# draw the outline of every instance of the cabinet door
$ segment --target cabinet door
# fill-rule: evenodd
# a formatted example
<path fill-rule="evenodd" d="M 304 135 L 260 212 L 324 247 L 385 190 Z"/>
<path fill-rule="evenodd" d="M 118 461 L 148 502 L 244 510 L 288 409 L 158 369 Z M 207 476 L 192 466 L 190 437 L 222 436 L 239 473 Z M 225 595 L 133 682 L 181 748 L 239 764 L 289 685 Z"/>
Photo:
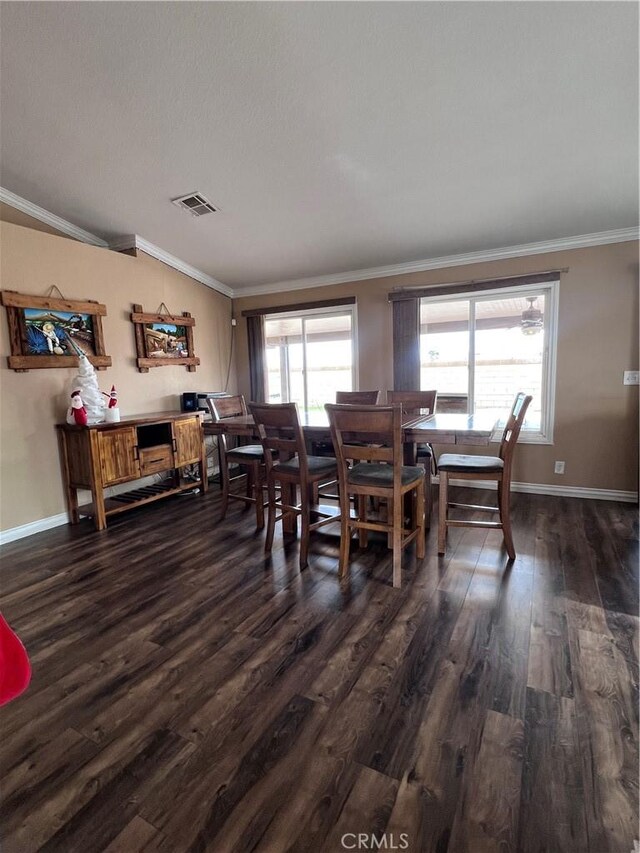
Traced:
<path fill-rule="evenodd" d="M 102 474 L 103 486 L 112 485 L 141 477 L 138 459 L 137 442 L 137 435 L 134 427 L 123 427 L 112 430 L 100 431 L 98 437 Z"/>
<path fill-rule="evenodd" d="M 200 461 L 202 454 L 202 425 L 199 417 L 194 417 L 174 421 L 173 426 L 175 445 L 175 463 L 177 468 L 190 464 L 195 463 Z"/>

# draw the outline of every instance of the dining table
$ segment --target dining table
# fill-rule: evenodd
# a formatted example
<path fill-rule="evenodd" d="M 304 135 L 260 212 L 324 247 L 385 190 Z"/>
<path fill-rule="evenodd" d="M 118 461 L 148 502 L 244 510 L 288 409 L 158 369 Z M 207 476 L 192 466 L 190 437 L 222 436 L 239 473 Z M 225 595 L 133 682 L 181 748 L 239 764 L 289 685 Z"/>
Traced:
<path fill-rule="evenodd" d="M 425 414 L 405 413 L 402 423 L 404 452 L 404 463 L 410 465 L 416 463 L 418 444 L 425 444 L 483 446 L 489 445 L 496 426 L 495 416 L 487 413 L 468 414 L 460 413 L 441 413 Z M 229 417 L 219 421 L 204 421 L 204 434 L 213 436 L 226 435 L 235 436 L 242 441 L 259 439 L 252 414 Z M 299 418 L 308 445 L 319 442 L 332 442 L 328 418 L 325 411 L 316 410 L 307 413 L 300 411 Z M 295 533 L 295 529 L 283 519 L 286 533 Z"/>
<path fill-rule="evenodd" d="M 445 445 L 488 445 L 495 430 L 496 420 L 494 415 L 486 413 L 469 414 L 451 413 L 440 413 L 416 415 L 407 413 L 403 418 L 402 426 L 405 449 L 405 459 L 408 464 L 415 458 L 415 448 L 417 444 L 426 443 Z M 241 416 L 233 416 L 217 422 L 204 422 L 205 435 L 231 435 L 248 439 L 258 439 L 252 414 Z M 300 412 L 300 421 L 306 439 L 310 442 L 332 441 L 327 414 L 322 411 L 313 411 L 309 413 Z"/>

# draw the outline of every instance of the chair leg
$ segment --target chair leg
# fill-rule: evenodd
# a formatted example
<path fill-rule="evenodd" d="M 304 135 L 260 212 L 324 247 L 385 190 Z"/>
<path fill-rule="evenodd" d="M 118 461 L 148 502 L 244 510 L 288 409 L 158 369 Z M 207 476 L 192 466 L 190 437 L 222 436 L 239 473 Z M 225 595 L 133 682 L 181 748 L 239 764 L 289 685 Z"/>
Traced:
<path fill-rule="evenodd" d="M 425 539 L 426 529 L 425 531 L 426 521 L 425 496 L 425 490 L 419 487 L 415 490 L 416 494 L 416 512 L 417 514 L 416 525 L 418 529 L 418 534 L 416 548 L 416 554 L 418 559 L 424 559 L 426 551 Z"/>
<path fill-rule="evenodd" d="M 274 480 L 270 478 L 267 485 L 268 493 L 268 519 L 267 532 L 265 542 L 265 551 L 269 553 L 272 549 L 274 536 L 276 515 L 276 499 L 275 484 Z"/>
<path fill-rule="evenodd" d="M 304 493 L 301 487 L 301 526 L 300 549 L 300 556 L 299 563 L 301 571 L 308 565 L 308 554 L 310 534 L 310 504 L 308 494 Z"/>
<path fill-rule="evenodd" d="M 431 471 L 431 460 L 429 459 L 425 467 L 424 493 L 425 515 L 425 529 L 429 531 L 431 524 L 431 519 L 433 499 L 432 494 Z"/>
<path fill-rule="evenodd" d="M 504 484 L 501 480 L 498 483 L 498 495 L 500 516 L 500 520 L 502 524 L 505 546 L 510 560 L 514 560 L 516 556 L 512 533 L 510 514 L 510 491 L 509 484 Z"/>
<path fill-rule="evenodd" d="M 256 462 L 254 465 L 254 473 L 253 477 L 254 485 L 254 496 L 256 504 L 256 526 L 258 530 L 262 530 L 264 527 L 264 498 L 262 472 L 260 463 Z"/>
<path fill-rule="evenodd" d="M 367 496 L 363 495 L 357 495 L 357 515 L 359 521 L 366 521 L 366 516 Z M 368 532 L 365 528 L 358 529 L 359 547 L 364 548 L 368 547 Z"/>
<path fill-rule="evenodd" d="M 246 470 L 246 486 L 245 495 L 248 497 L 252 497 L 254 493 L 255 483 L 255 469 L 253 464 L 249 464 L 244 466 Z M 249 510 L 250 506 L 249 502 L 244 502 L 244 510 L 245 512 Z"/>
<path fill-rule="evenodd" d="M 438 555 L 444 555 L 446 547 L 447 519 L 448 495 L 448 473 L 441 470 L 439 473 L 440 484 L 439 489 L 438 524 Z"/>
<path fill-rule="evenodd" d="M 343 578 L 346 574 L 348 568 L 351 532 L 349 524 L 350 510 L 350 498 L 348 493 L 344 490 L 340 488 L 341 535 L 340 539 L 339 564 L 339 577 Z"/>
<path fill-rule="evenodd" d="M 404 509 L 402 499 L 393 500 L 392 516 L 393 520 L 393 549 L 392 553 L 393 569 L 393 584 L 394 588 L 401 588 L 402 537 L 403 523 L 403 513 Z"/>
<path fill-rule="evenodd" d="M 220 472 L 222 489 L 221 512 L 220 520 L 222 520 L 226 517 L 229 501 L 229 491 L 230 487 L 229 480 L 229 472 L 226 458 L 221 459 Z"/>
<path fill-rule="evenodd" d="M 291 506 L 295 505 L 297 501 L 297 486 L 293 483 L 281 481 L 280 485 L 281 503 Z M 283 534 L 297 536 L 297 514 L 292 511 L 283 511 L 282 526 Z"/>

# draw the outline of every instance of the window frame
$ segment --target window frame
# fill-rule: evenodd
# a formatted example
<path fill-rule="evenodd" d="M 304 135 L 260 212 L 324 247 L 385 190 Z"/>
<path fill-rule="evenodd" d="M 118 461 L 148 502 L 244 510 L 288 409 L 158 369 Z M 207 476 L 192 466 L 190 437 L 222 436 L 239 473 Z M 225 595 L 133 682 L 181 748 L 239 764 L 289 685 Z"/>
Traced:
<path fill-rule="evenodd" d="M 272 320 L 302 318 L 302 328 L 301 337 L 303 345 L 302 352 L 303 368 L 302 366 L 303 392 L 305 404 L 303 410 L 306 415 L 308 403 L 307 366 L 307 339 L 304 319 L 323 316 L 351 315 L 351 329 L 352 387 L 356 390 L 359 386 L 358 341 L 357 302 L 346 304 L 325 305 L 315 308 L 306 308 L 298 310 L 287 310 L 270 313 L 264 317 L 265 323 L 265 378 L 266 392 L 268 397 L 268 368 L 266 362 L 267 339 L 266 328 L 266 323 Z M 291 383 L 287 381 L 287 385 L 289 388 Z"/>
<path fill-rule="evenodd" d="M 476 302 L 488 300 L 495 297 L 524 296 L 534 293 L 545 293 L 545 323 L 543 331 L 545 335 L 542 368 L 542 413 L 540 429 L 522 428 L 519 439 L 522 443 L 554 445 L 556 381 L 559 293 L 560 281 L 558 280 L 509 286 L 455 293 L 448 295 L 422 295 L 419 299 L 419 315 L 422 303 L 448 302 L 461 300 L 469 302 L 469 377 L 468 390 L 469 409 L 472 410 L 475 399 L 475 310 Z M 504 423 L 499 422 L 491 440 L 496 441 L 500 440 Z M 418 328 L 418 347 L 421 352 L 420 331 Z"/>

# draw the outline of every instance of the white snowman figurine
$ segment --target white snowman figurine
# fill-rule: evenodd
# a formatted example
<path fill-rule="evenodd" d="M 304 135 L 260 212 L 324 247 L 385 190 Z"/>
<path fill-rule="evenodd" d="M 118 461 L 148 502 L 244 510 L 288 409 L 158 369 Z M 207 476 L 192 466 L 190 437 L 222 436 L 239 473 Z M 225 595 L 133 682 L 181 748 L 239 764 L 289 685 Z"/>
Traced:
<path fill-rule="evenodd" d="M 88 425 L 104 422 L 106 407 L 105 396 L 99 388 L 94 368 L 84 353 L 80 353 L 78 372 L 68 390 L 72 398 L 78 392 L 86 412 Z M 75 423 L 75 420 L 69 422 Z"/>

